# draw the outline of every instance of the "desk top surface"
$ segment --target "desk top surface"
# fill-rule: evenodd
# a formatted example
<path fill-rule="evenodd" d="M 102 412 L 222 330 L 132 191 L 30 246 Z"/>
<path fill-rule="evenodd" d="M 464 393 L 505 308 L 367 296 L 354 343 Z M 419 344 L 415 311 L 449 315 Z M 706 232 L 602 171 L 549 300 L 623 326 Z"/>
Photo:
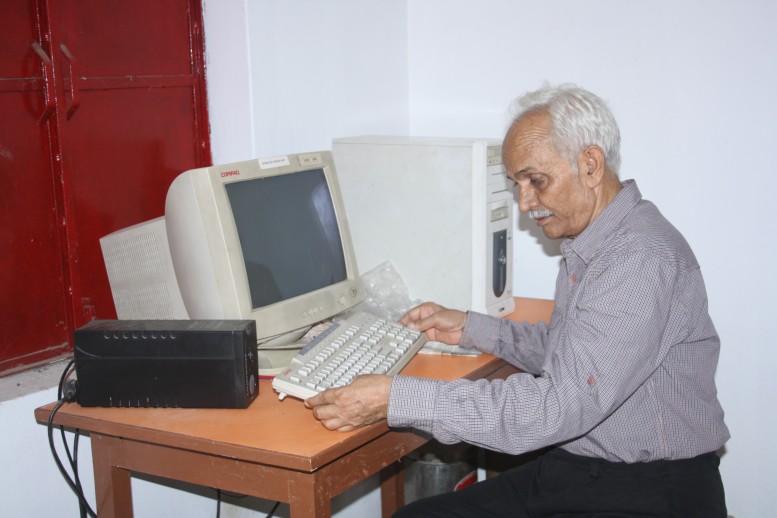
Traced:
<path fill-rule="evenodd" d="M 269 380 L 261 380 L 258 398 L 246 409 L 191 409 L 113 408 L 82 407 L 75 403 L 64 404 L 57 414 L 56 423 L 64 426 L 101 434 L 149 442 L 306 471 L 316 469 L 364 443 L 388 432 L 388 426 L 383 422 L 346 433 L 328 431 L 316 420 L 301 401 L 289 397 L 280 402 Z M 495 357 L 484 354 L 476 357 L 417 355 L 403 370 L 402 375 L 449 380 L 461 378 L 478 379 L 494 373 L 504 363 Z M 516 310 L 509 318 L 528 321 L 547 320 L 552 308 L 552 301 L 516 298 Z M 50 404 L 35 410 L 37 422 L 46 423 L 54 405 Z"/>

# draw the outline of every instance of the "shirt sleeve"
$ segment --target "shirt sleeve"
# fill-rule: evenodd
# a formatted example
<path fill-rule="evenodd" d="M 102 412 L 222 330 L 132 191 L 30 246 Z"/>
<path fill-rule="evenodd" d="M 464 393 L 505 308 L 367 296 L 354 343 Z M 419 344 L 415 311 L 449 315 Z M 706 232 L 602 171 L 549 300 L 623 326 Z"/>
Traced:
<path fill-rule="evenodd" d="M 677 270 L 647 253 L 636 253 L 598 271 L 589 271 L 573 293 L 559 324 L 548 336 L 548 342 L 542 349 L 545 359 L 537 375 L 518 373 L 504 380 L 457 380 L 449 382 L 397 376 L 392 384 L 388 410 L 388 425 L 395 427 L 412 427 L 430 433 L 442 443 L 466 442 L 499 451 L 516 454 L 579 437 L 603 421 L 643 383 L 657 367 L 666 351 L 661 344 L 672 302 L 672 286 L 676 285 Z M 542 341 L 536 328 L 491 322 L 484 336 L 496 339 L 488 344 L 478 344 L 478 348 L 524 365 L 536 364 Z M 534 340 L 528 359 L 519 353 L 522 339 Z M 474 339 L 466 332 L 463 341 Z M 512 346 L 506 330 L 513 334 Z"/>
<path fill-rule="evenodd" d="M 467 323 L 462 335 L 461 343 L 462 347 L 477 349 L 481 351 L 501 358 L 525 372 L 539 374 L 544 361 L 548 339 L 548 325 L 544 322 L 530 324 L 526 322 L 516 322 L 509 319 L 497 318 L 473 312 L 469 312 Z"/>

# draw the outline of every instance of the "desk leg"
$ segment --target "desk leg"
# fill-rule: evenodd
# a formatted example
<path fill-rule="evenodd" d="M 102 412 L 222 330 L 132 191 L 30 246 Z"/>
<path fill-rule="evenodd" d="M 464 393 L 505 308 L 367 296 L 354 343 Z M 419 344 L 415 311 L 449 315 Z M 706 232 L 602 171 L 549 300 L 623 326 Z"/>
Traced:
<path fill-rule="evenodd" d="M 91 440 L 95 482 L 96 502 L 96 511 L 100 518 L 132 518 L 133 514 L 131 488 L 131 475 L 130 471 L 112 465 L 112 448 L 120 445 L 121 440 L 116 438 L 104 436 L 97 434 L 91 434 Z"/>
<path fill-rule="evenodd" d="M 381 509 L 383 518 L 388 518 L 394 514 L 400 507 L 404 506 L 404 477 L 401 462 L 395 462 L 381 470 Z"/>
<path fill-rule="evenodd" d="M 291 518 L 305 517 L 316 518 L 331 518 L 331 495 L 322 488 L 328 484 L 316 483 L 316 478 L 320 478 L 319 473 L 312 476 L 307 476 L 300 478 L 289 480 L 288 484 L 290 499 L 289 503 L 290 507 L 290 514 Z"/>

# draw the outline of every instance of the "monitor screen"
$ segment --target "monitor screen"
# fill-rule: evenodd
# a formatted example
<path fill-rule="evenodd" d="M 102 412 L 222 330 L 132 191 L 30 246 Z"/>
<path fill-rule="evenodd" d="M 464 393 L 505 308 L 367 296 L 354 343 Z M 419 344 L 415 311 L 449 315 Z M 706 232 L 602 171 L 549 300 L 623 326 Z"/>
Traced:
<path fill-rule="evenodd" d="M 322 168 L 297 173 L 232 183 L 225 186 L 235 223 L 243 256 L 253 309 L 264 307 L 345 281 L 347 276 L 343 247 L 331 195 Z"/>

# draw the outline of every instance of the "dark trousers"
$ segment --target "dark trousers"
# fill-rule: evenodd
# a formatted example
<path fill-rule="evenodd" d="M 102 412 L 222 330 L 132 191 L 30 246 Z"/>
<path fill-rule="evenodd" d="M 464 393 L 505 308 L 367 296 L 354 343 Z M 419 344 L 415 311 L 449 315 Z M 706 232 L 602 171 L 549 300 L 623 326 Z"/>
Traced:
<path fill-rule="evenodd" d="M 554 449 L 531 462 L 459 491 L 436 496 L 413 502 L 398 511 L 393 518 L 426 517 L 450 518 L 497 517 L 676 517 L 725 518 L 727 514 L 723 487 L 718 468 L 720 458 L 713 452 L 689 459 L 629 464 L 611 462 L 574 455 L 559 449 Z"/>

